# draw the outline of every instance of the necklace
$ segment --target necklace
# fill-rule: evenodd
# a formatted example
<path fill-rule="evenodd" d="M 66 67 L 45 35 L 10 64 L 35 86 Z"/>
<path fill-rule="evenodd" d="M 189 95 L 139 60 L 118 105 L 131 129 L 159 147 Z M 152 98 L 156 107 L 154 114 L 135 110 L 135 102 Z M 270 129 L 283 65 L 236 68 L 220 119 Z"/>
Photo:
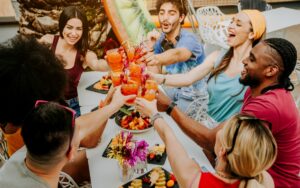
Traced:
<path fill-rule="evenodd" d="M 224 175 L 224 174 L 218 171 L 216 171 L 216 174 L 221 177 L 227 179 L 233 179 L 233 177 L 228 175 Z"/>

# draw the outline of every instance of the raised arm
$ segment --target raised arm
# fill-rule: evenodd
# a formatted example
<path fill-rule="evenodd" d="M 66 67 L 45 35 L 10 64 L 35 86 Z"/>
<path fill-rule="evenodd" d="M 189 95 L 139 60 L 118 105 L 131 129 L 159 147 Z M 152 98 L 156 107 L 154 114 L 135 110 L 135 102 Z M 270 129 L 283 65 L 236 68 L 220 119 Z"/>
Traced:
<path fill-rule="evenodd" d="M 142 61 L 144 61 L 147 65 L 148 66 L 157 66 L 174 64 L 178 62 L 182 62 L 186 61 L 192 56 L 192 52 L 186 48 L 180 47 L 182 48 L 178 48 L 170 49 L 164 52 L 159 54 L 155 54 L 152 52 L 147 53 L 143 58 Z"/>
<path fill-rule="evenodd" d="M 117 87 L 114 92 L 113 97 L 111 102 L 107 105 L 102 108 L 95 111 L 81 116 L 76 119 L 76 126 L 80 127 L 79 135 L 80 137 L 81 143 L 88 138 L 89 141 L 95 141 L 97 142 L 100 138 L 102 134 L 106 124 L 106 122 L 110 116 L 116 112 L 124 105 L 127 100 L 131 99 L 136 96 L 135 95 L 131 95 L 125 96 L 121 94 L 120 87 Z M 92 137 L 94 138 L 88 137 L 92 135 L 95 136 L 95 132 L 98 132 L 97 137 Z M 84 145 L 92 145 L 89 143 L 84 143 Z"/>
<path fill-rule="evenodd" d="M 194 68 L 190 71 L 186 73 L 182 74 L 163 75 L 150 73 L 150 76 L 154 79 L 159 83 L 163 83 L 163 81 L 165 85 L 177 87 L 188 86 L 192 84 L 197 81 L 202 79 L 211 72 L 214 66 L 215 61 L 219 54 L 219 51 L 215 51 L 208 56 L 203 63 Z"/>
<path fill-rule="evenodd" d="M 174 107 L 170 115 L 175 121 L 185 134 L 187 135 L 193 140 L 200 146 L 204 149 L 212 153 L 214 152 L 214 148 L 216 136 L 216 133 L 223 127 L 223 123 L 219 124 L 216 128 L 212 129 L 207 128 L 204 124 L 196 121 L 189 117 L 177 107 Z"/>
<path fill-rule="evenodd" d="M 109 69 L 109 67 L 106 61 L 107 60 L 102 59 L 98 59 L 97 55 L 92 51 L 87 51 L 85 58 L 85 63 L 84 61 L 83 67 L 86 68 L 87 66 L 91 68 L 92 70 L 99 71 L 108 71 Z"/>
<path fill-rule="evenodd" d="M 165 144 L 168 155 L 168 158 L 172 169 L 179 183 L 180 187 L 188 187 L 191 183 L 195 176 L 200 176 L 199 171 L 200 173 L 200 168 L 196 162 L 190 158 L 184 148 L 176 137 L 173 131 L 165 121 L 163 118 L 159 118 L 154 121 L 154 126 L 160 136 Z M 137 109 L 143 113 L 151 117 L 158 112 L 156 106 L 156 101 L 150 102 L 146 101 L 146 100 L 141 98 L 137 98 L 136 101 L 137 105 Z"/>
<path fill-rule="evenodd" d="M 178 108 L 175 106 L 171 112 L 171 116 L 176 122 L 183 132 L 193 140 L 200 146 L 211 153 L 215 152 L 214 151 L 214 147 L 216 135 L 217 131 L 223 127 L 223 123 L 219 124 L 216 128 L 212 129 L 207 128 L 203 123 L 200 123 L 187 116 L 187 115 Z M 156 96 L 158 107 L 159 111 L 166 111 L 166 110 L 171 103 L 171 100 L 161 91 L 159 91 L 157 97 Z"/>

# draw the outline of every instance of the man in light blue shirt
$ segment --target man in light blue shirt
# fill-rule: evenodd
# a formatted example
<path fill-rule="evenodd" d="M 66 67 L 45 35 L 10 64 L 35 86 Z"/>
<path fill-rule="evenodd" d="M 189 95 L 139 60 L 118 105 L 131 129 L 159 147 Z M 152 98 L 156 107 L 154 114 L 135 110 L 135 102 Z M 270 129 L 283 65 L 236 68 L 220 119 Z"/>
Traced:
<path fill-rule="evenodd" d="M 148 34 L 148 39 L 155 42 L 153 49 L 155 53 L 148 53 L 144 58 L 144 59 L 148 66 L 164 66 L 166 74 L 178 74 L 187 72 L 198 65 L 202 63 L 205 58 L 204 50 L 196 35 L 181 28 L 181 24 L 183 24 L 186 13 L 185 1 L 177 0 L 164 0 L 157 2 L 158 16 L 162 31 L 162 35 L 157 34 L 157 31 L 153 31 Z M 174 88 L 164 88 L 170 98 L 177 103 L 178 107 L 185 111 L 190 103 L 199 96 L 207 96 L 206 89 L 206 79 L 199 81 L 188 87 Z"/>

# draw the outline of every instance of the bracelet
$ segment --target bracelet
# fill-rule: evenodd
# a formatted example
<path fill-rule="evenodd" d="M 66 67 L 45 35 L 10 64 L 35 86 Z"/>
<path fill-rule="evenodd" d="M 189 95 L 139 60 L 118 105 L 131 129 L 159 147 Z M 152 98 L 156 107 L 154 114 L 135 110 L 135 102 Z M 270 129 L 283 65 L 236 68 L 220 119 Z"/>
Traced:
<path fill-rule="evenodd" d="M 153 127 L 155 122 L 155 121 L 160 118 L 163 118 L 160 113 L 158 113 L 154 114 L 152 117 L 151 115 L 150 122 Z"/>
<path fill-rule="evenodd" d="M 164 74 L 163 80 L 161 84 L 164 85 L 166 81 L 166 76 Z"/>
<path fill-rule="evenodd" d="M 170 116 L 171 113 L 173 109 L 177 104 L 176 103 L 172 101 L 169 105 L 166 111 L 166 113 Z"/>

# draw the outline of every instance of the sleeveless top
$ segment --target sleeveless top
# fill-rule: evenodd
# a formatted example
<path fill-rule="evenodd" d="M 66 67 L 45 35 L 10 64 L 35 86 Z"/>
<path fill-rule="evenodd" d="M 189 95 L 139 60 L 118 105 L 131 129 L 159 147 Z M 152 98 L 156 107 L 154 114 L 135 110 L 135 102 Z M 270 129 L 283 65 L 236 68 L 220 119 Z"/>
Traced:
<path fill-rule="evenodd" d="M 77 89 L 81 75 L 84 70 L 82 66 L 83 62 L 81 59 L 81 55 L 79 51 L 77 50 L 74 66 L 73 67 L 69 69 L 65 69 L 68 76 L 68 84 L 65 93 L 65 99 L 68 100 L 74 98 L 78 96 Z M 54 36 L 53 42 L 51 48 L 51 49 L 55 54 L 55 52 L 59 38 L 59 36 Z"/>
<path fill-rule="evenodd" d="M 233 115 L 239 112 L 243 103 L 243 100 L 246 89 L 243 85 L 239 82 L 240 74 L 233 77 L 230 77 L 223 72 L 216 77 L 212 77 L 208 82 L 208 91 L 209 95 L 208 110 L 208 115 L 218 122 L 222 122 L 228 119 Z M 220 55 L 216 61 L 214 67 L 216 68 L 222 61 L 224 57 L 228 50 L 221 50 Z"/>
<path fill-rule="evenodd" d="M 202 172 L 201 174 L 200 181 L 198 187 L 199 188 L 238 188 L 240 183 L 240 181 L 237 181 L 233 183 L 227 183 L 216 177 L 210 173 L 208 172 Z"/>

